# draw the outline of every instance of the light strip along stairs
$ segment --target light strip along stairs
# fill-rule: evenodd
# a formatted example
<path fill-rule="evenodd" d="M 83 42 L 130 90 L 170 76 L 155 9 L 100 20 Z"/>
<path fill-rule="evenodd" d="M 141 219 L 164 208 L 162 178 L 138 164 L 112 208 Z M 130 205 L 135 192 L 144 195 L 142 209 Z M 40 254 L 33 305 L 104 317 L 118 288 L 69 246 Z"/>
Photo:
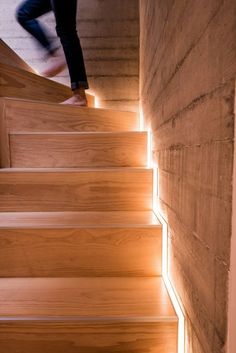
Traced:
<path fill-rule="evenodd" d="M 0 353 L 9 353 L 177 353 L 177 342 L 178 320 L 161 276 L 162 266 L 162 229 L 152 210 L 152 170 L 146 167 L 147 133 L 138 131 L 138 114 L 91 108 L 81 108 L 15 98 L 2 98 L 0 102 L 1 136 L 0 205 Z"/>

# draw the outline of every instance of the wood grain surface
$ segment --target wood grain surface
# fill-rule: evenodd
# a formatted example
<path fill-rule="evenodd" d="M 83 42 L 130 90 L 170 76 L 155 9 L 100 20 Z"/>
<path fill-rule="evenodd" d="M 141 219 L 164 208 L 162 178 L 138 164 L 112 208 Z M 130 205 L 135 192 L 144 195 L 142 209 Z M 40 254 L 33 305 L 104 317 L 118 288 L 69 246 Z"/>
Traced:
<path fill-rule="evenodd" d="M 6 120 L 5 109 L 5 103 L 4 101 L 0 99 L 0 168 L 6 167 L 6 168 L 10 167 L 10 153 L 9 138 Z"/>
<path fill-rule="evenodd" d="M 17 322 L 5 322 L 0 325 L 0 344 L 3 352 L 12 353 L 84 353 L 122 353 L 126 352 L 131 353 L 175 353 L 177 350 L 177 323 L 173 322 L 135 323 L 136 322 L 126 323 L 106 323 L 99 322 L 99 324 L 85 322 L 81 323 L 73 322 L 55 322 L 51 323 L 47 322 Z"/>
<path fill-rule="evenodd" d="M 0 63 L 14 66 L 15 67 L 28 71 L 32 73 L 35 73 L 33 69 L 19 56 L 1 39 L 0 40 Z"/>
<path fill-rule="evenodd" d="M 0 279 L 0 319 L 6 318 L 26 318 L 30 319 L 70 318 L 83 319 L 88 318 L 105 320 L 110 319 L 116 320 L 121 319 L 125 320 L 160 321 L 172 321 L 176 322 L 177 318 L 163 281 L 161 277 L 143 277 L 139 278 L 127 277 L 115 278 L 117 277 L 99 278 L 93 278 L 14 278 Z"/>
<path fill-rule="evenodd" d="M 40 101 L 51 102 L 55 102 L 59 103 L 63 101 L 72 96 L 71 89 L 68 87 L 43 77 L 39 76 L 35 74 L 16 67 L 0 63 L 0 97 L 9 97 L 30 99 L 34 99 Z M 88 102 L 90 106 L 94 106 L 94 97 L 89 95 L 88 96 Z"/>
<path fill-rule="evenodd" d="M 0 277 L 49 277 L 112 276 L 154 276 L 161 275 L 162 254 L 162 241 L 161 228 L 150 227 L 140 228 L 125 227 L 113 228 L 106 227 L 92 228 L 87 227 L 79 228 L 59 228 L 56 223 L 54 229 L 0 229 Z"/>
<path fill-rule="evenodd" d="M 153 278 L 148 277 L 138 278 L 81 278 L 41 279 L 0 279 L 0 344 L 7 352 L 14 353 L 19 352 L 30 353 L 30 348 L 35 352 L 59 352 L 67 353 L 98 352 L 102 353 L 131 351 L 137 353 L 151 352 L 171 353 L 176 352 L 177 342 L 177 331 L 178 321 L 161 277 Z"/>
<path fill-rule="evenodd" d="M 144 168 L 110 168 L 102 169 L 100 168 L 88 169 L 16 169 L 0 169 L 0 212 L 21 211 L 39 211 L 120 211 L 125 210 L 136 211 L 151 210 L 152 204 L 152 170 Z"/>
<path fill-rule="evenodd" d="M 100 133 L 93 132 L 91 133 L 24 133 L 10 134 L 9 139 L 11 162 L 11 167 L 30 168 L 52 168 L 56 167 L 61 168 L 94 167 L 145 167 L 147 164 L 147 133 L 143 132 L 112 132 Z"/>
<path fill-rule="evenodd" d="M 144 168 L 147 162 L 147 134 L 139 132 L 138 115 L 134 113 L 66 106 L 57 104 L 72 95 L 69 88 L 2 62 L 0 53 L 0 150 L 1 161 L 0 184 L 0 353 L 132 353 L 177 353 L 178 320 L 161 276 L 162 266 L 162 228 L 152 211 L 152 169 Z M 89 95 L 89 105 L 94 106 L 94 98 Z"/>
<path fill-rule="evenodd" d="M 7 123 L 10 132 L 62 132 L 88 132 L 99 131 L 103 132 L 108 131 L 132 131 L 139 130 L 139 118 L 137 113 L 95 108 L 90 107 L 88 108 L 65 105 L 61 105 L 53 103 L 49 103 L 12 98 L 0 98 L 4 100 L 5 104 L 5 111 Z M 34 114 L 36 110 L 38 114 Z"/>

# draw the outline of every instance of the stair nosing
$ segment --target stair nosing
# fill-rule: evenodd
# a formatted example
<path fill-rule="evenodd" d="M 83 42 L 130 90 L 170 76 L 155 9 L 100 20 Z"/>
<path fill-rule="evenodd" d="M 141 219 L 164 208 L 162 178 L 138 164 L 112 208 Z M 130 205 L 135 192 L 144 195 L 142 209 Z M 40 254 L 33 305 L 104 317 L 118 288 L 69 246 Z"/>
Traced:
<path fill-rule="evenodd" d="M 0 228 L 1 230 L 20 229 L 29 229 L 33 230 L 44 229 L 84 229 L 88 228 L 95 229 L 135 228 L 139 228 L 151 229 L 149 228 L 161 229 L 162 226 L 158 218 L 153 211 L 140 211 L 131 212 L 127 211 L 101 212 L 103 211 L 94 212 L 90 211 L 86 212 L 59 212 L 0 212 Z M 97 217 L 104 217 L 108 221 L 101 223 L 95 223 L 87 220 L 80 222 L 85 219 L 83 218 L 88 216 L 92 218 Z M 58 218 L 56 221 L 56 217 L 62 218 L 63 216 L 66 221 L 58 224 Z M 140 222 L 135 222 L 134 217 L 137 219 L 140 217 L 147 217 Z M 111 217 L 121 217 L 119 219 Z M 125 216 L 127 221 L 123 221 Z M 3 225 L 1 225 L 2 221 Z"/>
<path fill-rule="evenodd" d="M 0 174 L 9 173 L 62 173 L 75 173 L 92 171 L 101 172 L 109 171 L 116 172 L 114 171 L 127 172 L 142 172 L 153 171 L 153 168 L 145 167 L 85 167 L 83 168 L 6 168 L 0 169 Z"/>
<path fill-rule="evenodd" d="M 9 134 L 10 136 L 15 135 L 34 135 L 36 136 L 41 135 L 50 136 L 48 135 L 60 136 L 60 135 L 64 136 L 71 135 L 69 136 L 86 135 L 128 135 L 132 134 L 139 135 L 147 135 L 147 131 L 140 131 L 136 130 L 132 131 L 128 131 L 124 130 L 125 131 L 90 131 L 92 132 L 88 131 L 84 132 L 85 131 L 67 132 L 60 131 L 48 132 L 29 132 L 19 131 L 13 132 L 15 131 L 10 131 Z"/>
<path fill-rule="evenodd" d="M 118 229 L 129 228 L 139 228 L 146 229 L 154 228 L 158 229 L 162 227 L 160 224 L 153 225 L 133 224 L 126 225 L 118 224 L 111 224 L 113 225 L 107 224 L 102 224 L 97 226 L 88 224 L 82 225 L 77 224 L 79 225 L 72 225 L 74 226 L 68 225 L 55 225 L 35 226 L 20 225 L 12 226 L 14 225 L 8 226 L 3 226 L 3 228 L 0 224 L 0 230 L 4 230 L 19 229 L 23 230 L 24 229 L 30 230 L 47 229 L 66 229 L 70 230 L 79 229 L 107 229 L 120 228 Z M 0 236 L 1 238 L 1 233 Z"/>
<path fill-rule="evenodd" d="M 176 316 L 160 316 L 154 317 L 148 316 L 126 317 L 110 317 L 102 316 L 104 317 L 94 316 L 89 317 L 79 316 L 23 316 L 0 316 L 0 325 L 4 322 L 34 322 L 38 321 L 43 322 L 64 322 L 68 321 L 75 322 L 75 321 L 80 322 L 100 322 L 119 323 L 123 322 L 127 323 L 142 322 L 152 323 L 161 322 L 178 322 L 178 318 L 176 314 Z"/>

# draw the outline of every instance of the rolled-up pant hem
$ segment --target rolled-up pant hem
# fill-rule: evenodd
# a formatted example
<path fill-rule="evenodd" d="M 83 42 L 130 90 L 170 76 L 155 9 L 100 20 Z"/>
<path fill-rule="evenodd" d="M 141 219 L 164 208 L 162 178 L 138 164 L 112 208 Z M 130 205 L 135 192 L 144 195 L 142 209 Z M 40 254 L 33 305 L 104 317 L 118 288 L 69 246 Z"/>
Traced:
<path fill-rule="evenodd" d="M 79 88 L 89 89 L 89 86 L 87 81 L 79 81 L 75 82 L 72 82 L 71 85 L 71 89 L 74 90 L 75 90 Z"/>

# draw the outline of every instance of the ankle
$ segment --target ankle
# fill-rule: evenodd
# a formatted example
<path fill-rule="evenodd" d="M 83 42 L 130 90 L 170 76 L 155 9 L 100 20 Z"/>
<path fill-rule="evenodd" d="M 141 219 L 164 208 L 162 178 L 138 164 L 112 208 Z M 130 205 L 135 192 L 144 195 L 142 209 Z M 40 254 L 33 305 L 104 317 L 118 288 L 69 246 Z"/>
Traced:
<path fill-rule="evenodd" d="M 83 87 L 82 87 L 75 89 L 73 92 L 73 93 L 75 97 L 80 97 L 84 99 L 86 99 L 86 95 L 85 90 Z"/>

